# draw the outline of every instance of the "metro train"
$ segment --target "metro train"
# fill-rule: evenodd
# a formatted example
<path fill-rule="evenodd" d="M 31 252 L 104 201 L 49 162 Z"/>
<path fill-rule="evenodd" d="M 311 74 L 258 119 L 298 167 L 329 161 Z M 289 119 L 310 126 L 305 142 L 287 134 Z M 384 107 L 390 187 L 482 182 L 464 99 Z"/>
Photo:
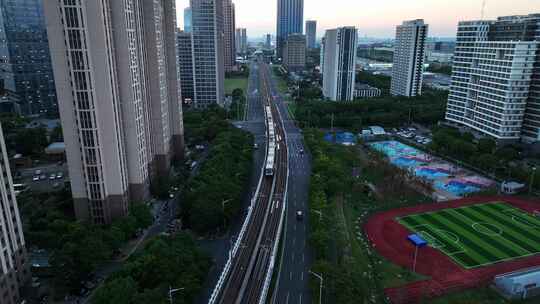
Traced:
<path fill-rule="evenodd" d="M 265 111 L 267 127 L 267 146 L 268 150 L 266 163 L 265 168 L 265 176 L 273 176 L 275 170 L 276 150 L 278 149 L 278 145 L 276 141 L 276 136 L 275 127 L 272 114 L 271 107 L 268 105 L 265 106 Z"/>

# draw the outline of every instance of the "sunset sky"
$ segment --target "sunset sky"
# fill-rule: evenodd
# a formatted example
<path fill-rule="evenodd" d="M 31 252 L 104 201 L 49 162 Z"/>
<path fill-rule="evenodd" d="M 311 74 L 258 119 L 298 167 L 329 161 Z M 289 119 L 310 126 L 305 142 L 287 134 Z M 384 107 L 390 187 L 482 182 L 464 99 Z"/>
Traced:
<path fill-rule="evenodd" d="M 360 36 L 381 37 L 390 37 L 394 36 L 395 25 L 399 24 L 404 20 L 423 18 L 430 25 L 429 36 L 450 37 L 455 36 L 457 22 L 461 20 L 473 20 L 480 19 L 481 14 L 482 0 L 329 0 L 304 0 L 304 19 L 314 19 L 318 21 L 318 36 L 322 36 L 325 29 L 349 25 L 358 26 Z M 248 29 L 248 37 L 258 37 L 268 33 L 275 33 L 276 21 L 277 0 L 232 0 L 236 5 L 236 19 L 237 27 L 244 27 Z M 498 16 L 534 13 L 540 13 L 540 0 L 487 0 L 485 12 L 486 19 L 492 19 Z M 183 28 L 183 9 L 189 5 L 189 0 L 177 0 L 179 26 Z"/>

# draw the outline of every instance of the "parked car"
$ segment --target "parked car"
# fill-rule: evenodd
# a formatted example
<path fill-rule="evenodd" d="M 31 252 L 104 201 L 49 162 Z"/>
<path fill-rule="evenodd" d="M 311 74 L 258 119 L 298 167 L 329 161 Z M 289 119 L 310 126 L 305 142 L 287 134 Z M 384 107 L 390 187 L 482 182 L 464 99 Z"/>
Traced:
<path fill-rule="evenodd" d="M 38 176 L 34 176 L 32 180 L 35 182 L 40 180 L 40 177 Z"/>
<path fill-rule="evenodd" d="M 59 179 L 63 178 L 63 172 L 58 172 L 56 176 L 57 179 Z"/>
<path fill-rule="evenodd" d="M 51 175 L 50 173 L 49 179 L 51 180 L 55 180 L 56 178 L 56 174 L 52 173 Z"/>
<path fill-rule="evenodd" d="M 41 180 L 46 180 L 47 178 L 48 177 L 44 174 L 43 174 L 38 178 Z"/>

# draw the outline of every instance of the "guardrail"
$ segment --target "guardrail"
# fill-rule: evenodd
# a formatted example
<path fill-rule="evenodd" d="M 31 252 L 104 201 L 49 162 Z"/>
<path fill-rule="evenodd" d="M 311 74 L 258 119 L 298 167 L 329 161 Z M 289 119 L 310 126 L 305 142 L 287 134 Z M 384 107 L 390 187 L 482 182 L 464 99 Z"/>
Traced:
<path fill-rule="evenodd" d="M 264 171 L 268 154 L 268 149 L 266 148 L 264 161 L 261 170 L 260 177 L 256 191 L 253 196 L 251 202 L 247 215 L 234 246 L 229 252 L 229 256 L 218 281 L 212 293 L 208 302 L 210 304 L 214 304 L 218 298 L 224 283 L 227 277 L 232 266 L 232 262 L 242 242 L 243 237 L 246 231 L 252 215 L 260 190 L 264 176 Z M 268 128 L 266 119 L 265 121 L 266 128 Z"/>
<path fill-rule="evenodd" d="M 287 147 L 287 169 L 286 184 L 283 202 L 282 213 L 281 211 L 280 222 L 278 228 L 277 234 L 273 248 L 269 266 L 263 287 L 263 290 L 259 299 L 259 304 L 265 304 L 267 297 L 273 274 L 276 258 L 278 252 L 282 229 L 285 216 L 285 212 L 287 208 L 288 181 L 290 172 L 289 169 L 289 160 L 290 162 L 289 151 Z M 287 146 L 288 138 L 287 133 L 285 128 L 285 124 L 280 110 L 276 104 L 276 108 L 281 121 L 284 134 L 285 138 L 285 143 Z"/>

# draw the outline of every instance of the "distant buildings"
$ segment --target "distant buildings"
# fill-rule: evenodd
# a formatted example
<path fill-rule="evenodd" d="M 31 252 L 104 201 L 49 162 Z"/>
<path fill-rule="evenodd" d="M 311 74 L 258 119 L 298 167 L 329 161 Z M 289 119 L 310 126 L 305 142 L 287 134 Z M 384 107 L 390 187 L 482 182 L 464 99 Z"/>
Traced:
<path fill-rule="evenodd" d="M 243 28 L 239 28 L 237 29 L 236 30 L 236 52 L 237 54 L 241 54 L 243 55 L 247 53 L 247 29 Z"/>
<path fill-rule="evenodd" d="M 287 38 L 290 34 L 303 34 L 303 20 L 304 4 L 304 0 L 278 0 L 277 19 L 277 57 L 282 58 L 283 56 L 283 49 L 285 42 Z"/>
<path fill-rule="evenodd" d="M 1 36 L 0 43 L 0 78 L 4 83 L 4 88 L 13 92 L 19 96 L 22 113 L 26 115 L 37 114 L 52 111 L 57 112 L 57 100 L 49 50 L 42 4 L 43 0 L 20 0 L 12 1 L 2 0 L 0 4 L 0 32 Z"/>
<path fill-rule="evenodd" d="M 449 65 L 452 63 L 453 55 L 455 49 L 456 43 L 448 41 L 431 41 L 427 43 L 426 50 L 426 58 L 427 62 L 436 62 Z"/>
<path fill-rule="evenodd" d="M 368 98 L 380 97 L 382 93 L 380 89 L 371 86 L 367 84 L 356 84 L 355 87 L 354 93 L 354 97 L 357 98 L 361 99 Z"/>
<path fill-rule="evenodd" d="M 192 11 L 190 7 L 188 7 L 184 9 L 184 32 L 189 33 L 193 32 L 192 31 Z"/>
<path fill-rule="evenodd" d="M 317 21 L 313 20 L 310 20 L 306 21 L 305 29 L 305 33 L 307 41 L 307 48 L 311 49 L 316 48 L 316 41 L 317 25 Z"/>
<path fill-rule="evenodd" d="M 283 65 L 290 71 L 300 71 L 305 68 L 306 60 L 306 37 L 301 34 L 290 34 L 286 41 L 283 52 Z"/>
<path fill-rule="evenodd" d="M 192 41 L 192 34 L 184 31 L 178 31 L 177 34 L 178 64 L 180 84 L 181 88 L 182 101 L 184 104 L 191 105 L 194 101 L 195 97 L 194 92 L 194 83 L 193 64 Z"/>
<path fill-rule="evenodd" d="M 426 39 L 428 30 L 428 26 L 423 20 L 419 19 L 418 20 L 406 21 L 396 29 L 396 37 L 394 54 L 393 59 L 393 66 L 391 88 L 391 94 L 395 96 L 400 96 L 413 97 L 422 93 L 423 67 L 425 59 L 425 53 Z"/>
<path fill-rule="evenodd" d="M 527 142 L 537 142 L 540 138 L 540 14 L 533 14 L 526 16 L 509 16 L 490 21 L 470 21 L 460 22 L 458 26 L 456 47 L 454 56 L 451 91 L 448 100 L 446 119 L 450 122 L 473 129 L 502 142 L 512 142 L 520 140 Z"/>
<path fill-rule="evenodd" d="M 141 202 L 148 198 L 150 181 L 154 174 L 162 174 L 168 169 L 170 157 L 180 157 L 183 151 L 182 116 L 177 80 L 176 59 L 175 12 L 174 1 L 162 0 L 141 2 L 129 0 L 108 2 L 92 1 L 44 1 L 51 53 L 58 95 L 72 190 L 77 218 L 103 224 L 128 213 L 129 202 Z M 137 20 L 133 11 L 145 12 Z"/>
<path fill-rule="evenodd" d="M 235 31 L 236 27 L 235 16 L 235 6 L 231 0 L 223 0 L 224 31 L 224 66 L 225 72 L 231 72 L 236 64 L 236 52 Z"/>
<path fill-rule="evenodd" d="M 356 54 L 357 38 L 357 29 L 354 27 L 342 27 L 337 29 L 327 30 L 323 42 L 322 49 L 323 57 L 322 61 L 323 81 L 323 95 L 327 98 L 333 101 L 350 101 L 354 99 Z"/>
<path fill-rule="evenodd" d="M 216 104 L 223 106 L 224 100 L 224 36 L 223 5 L 222 0 L 190 0 L 192 12 L 193 30 L 192 36 L 193 50 L 194 92 L 194 106 L 197 108 L 206 108 L 211 105 Z"/>
<path fill-rule="evenodd" d="M 268 34 L 264 37 L 266 38 L 265 47 L 267 49 L 271 49 L 272 47 L 272 35 L 270 34 Z"/>
<path fill-rule="evenodd" d="M 23 234 L 23 229 L 20 216 L 10 169 L 9 161 L 2 129 L 0 124 L 0 152 L 2 156 L 0 162 L 0 168 L 3 174 L 0 175 L 0 204 L 2 211 L 0 214 L 0 230 L 1 236 L 0 249 L 2 253 L 0 256 L 0 303 L 5 304 L 17 304 L 22 303 L 20 295 L 20 291 L 24 285 L 30 278 L 30 274 L 25 242 Z"/>

